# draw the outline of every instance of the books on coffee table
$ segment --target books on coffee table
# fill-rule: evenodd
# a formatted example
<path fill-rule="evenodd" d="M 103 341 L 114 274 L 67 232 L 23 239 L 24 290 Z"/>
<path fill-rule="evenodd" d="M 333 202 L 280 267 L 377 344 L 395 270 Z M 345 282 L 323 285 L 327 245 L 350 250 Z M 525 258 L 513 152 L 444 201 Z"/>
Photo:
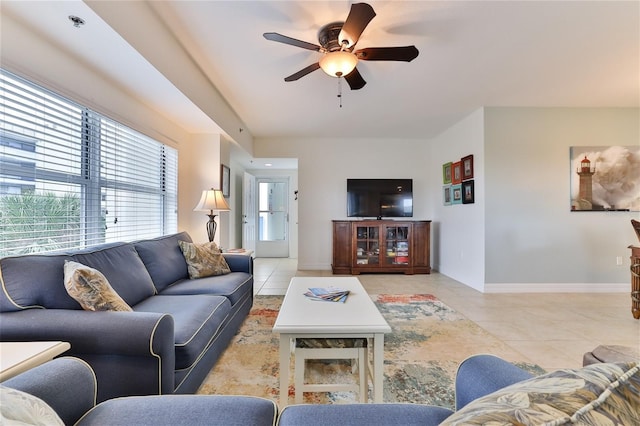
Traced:
<path fill-rule="evenodd" d="M 334 287 L 320 288 L 310 288 L 304 294 L 308 299 L 314 300 L 336 302 L 340 302 L 344 303 L 350 291 Z"/>

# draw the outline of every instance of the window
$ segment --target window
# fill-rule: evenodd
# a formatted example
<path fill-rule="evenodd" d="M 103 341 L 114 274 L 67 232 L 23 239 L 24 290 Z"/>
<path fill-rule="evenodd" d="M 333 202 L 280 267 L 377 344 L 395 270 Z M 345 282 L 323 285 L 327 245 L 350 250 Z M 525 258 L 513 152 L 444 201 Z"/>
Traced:
<path fill-rule="evenodd" d="M 177 151 L 108 118 L 31 83 L 4 70 L 0 70 L 0 256 L 76 248 L 102 243 L 149 238 L 177 231 Z"/>

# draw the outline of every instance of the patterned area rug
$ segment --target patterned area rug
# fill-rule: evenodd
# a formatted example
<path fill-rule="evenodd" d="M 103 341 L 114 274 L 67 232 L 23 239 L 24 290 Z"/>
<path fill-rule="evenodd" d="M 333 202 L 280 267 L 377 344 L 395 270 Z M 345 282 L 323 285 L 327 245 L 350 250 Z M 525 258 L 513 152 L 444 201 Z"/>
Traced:
<path fill-rule="evenodd" d="M 454 379 L 458 364 L 470 355 L 481 353 L 495 354 L 536 374 L 545 373 L 540 367 L 529 363 L 526 358 L 503 343 L 470 320 L 452 309 L 430 294 L 398 295 L 381 294 L 370 296 L 393 330 L 385 336 L 384 402 L 407 402 L 437 405 L 450 408 L 454 408 Z M 224 394 L 261 396 L 277 401 L 279 394 L 279 336 L 271 331 L 282 300 L 282 296 L 257 296 L 252 311 L 229 347 L 199 389 L 198 394 Z M 314 361 L 307 364 L 306 377 L 314 382 L 344 383 L 355 379 L 348 361 Z M 359 401 L 356 392 L 329 392 L 325 393 L 305 393 L 304 402 L 309 403 L 347 403 Z M 292 403 L 294 389 L 291 383 L 289 387 L 290 402 Z M 293 372 L 293 362 L 290 367 Z"/>

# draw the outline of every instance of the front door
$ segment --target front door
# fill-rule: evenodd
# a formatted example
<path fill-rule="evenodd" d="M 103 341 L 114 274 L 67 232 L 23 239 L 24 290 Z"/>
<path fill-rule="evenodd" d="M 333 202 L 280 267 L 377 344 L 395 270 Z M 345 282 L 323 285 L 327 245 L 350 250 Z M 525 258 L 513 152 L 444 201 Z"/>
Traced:
<path fill-rule="evenodd" d="M 256 257 L 289 257 L 289 221 L 288 198 L 289 178 L 258 178 L 256 180 L 258 208 L 258 237 L 256 243 Z"/>

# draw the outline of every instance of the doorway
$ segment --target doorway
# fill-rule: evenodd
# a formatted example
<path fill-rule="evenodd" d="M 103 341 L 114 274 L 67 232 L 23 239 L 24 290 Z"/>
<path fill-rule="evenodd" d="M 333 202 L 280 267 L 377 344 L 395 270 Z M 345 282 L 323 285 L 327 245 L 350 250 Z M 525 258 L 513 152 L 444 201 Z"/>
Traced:
<path fill-rule="evenodd" d="M 256 182 L 257 219 L 256 228 L 257 233 L 256 244 L 256 257 L 289 257 L 289 178 L 286 177 L 276 178 L 257 177 Z"/>

